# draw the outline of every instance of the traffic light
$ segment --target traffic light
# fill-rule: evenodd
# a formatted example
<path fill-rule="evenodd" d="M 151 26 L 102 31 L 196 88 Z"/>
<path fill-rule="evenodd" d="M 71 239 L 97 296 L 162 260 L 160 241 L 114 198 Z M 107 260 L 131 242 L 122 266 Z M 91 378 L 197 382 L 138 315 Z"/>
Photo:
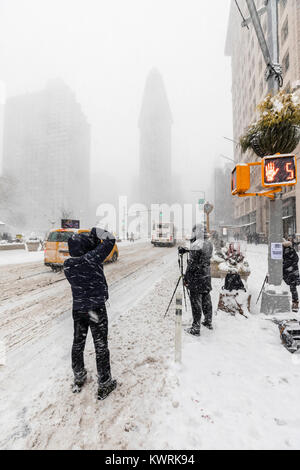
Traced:
<path fill-rule="evenodd" d="M 232 173 L 231 183 L 231 187 L 232 195 L 243 194 L 247 192 L 250 188 L 250 167 L 246 164 L 241 164 L 236 166 Z"/>
<path fill-rule="evenodd" d="M 295 155 L 276 155 L 274 156 L 268 156 L 263 159 L 262 166 L 262 186 L 265 187 L 288 186 L 292 186 L 297 184 L 297 163 Z"/>

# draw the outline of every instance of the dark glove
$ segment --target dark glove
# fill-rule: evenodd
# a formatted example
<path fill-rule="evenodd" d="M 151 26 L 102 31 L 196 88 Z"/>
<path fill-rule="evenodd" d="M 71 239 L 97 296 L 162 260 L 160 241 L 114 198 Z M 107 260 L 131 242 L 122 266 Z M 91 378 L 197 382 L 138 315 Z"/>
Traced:
<path fill-rule="evenodd" d="M 186 248 L 182 247 L 178 247 L 178 253 L 181 255 L 183 255 L 189 252 L 190 251 Z"/>

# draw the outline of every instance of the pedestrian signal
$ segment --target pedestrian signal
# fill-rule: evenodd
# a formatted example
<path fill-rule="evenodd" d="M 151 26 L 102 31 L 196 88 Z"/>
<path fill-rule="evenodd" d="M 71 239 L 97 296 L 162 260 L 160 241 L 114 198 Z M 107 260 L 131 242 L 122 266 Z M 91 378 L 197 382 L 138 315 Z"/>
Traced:
<path fill-rule="evenodd" d="M 262 166 L 262 187 L 288 186 L 292 186 L 297 184 L 297 163 L 295 155 L 275 155 L 273 156 L 268 156 L 263 159 Z"/>
<path fill-rule="evenodd" d="M 250 167 L 246 164 L 241 164 L 236 166 L 232 173 L 231 186 L 232 195 L 243 194 L 247 192 L 250 188 Z"/>

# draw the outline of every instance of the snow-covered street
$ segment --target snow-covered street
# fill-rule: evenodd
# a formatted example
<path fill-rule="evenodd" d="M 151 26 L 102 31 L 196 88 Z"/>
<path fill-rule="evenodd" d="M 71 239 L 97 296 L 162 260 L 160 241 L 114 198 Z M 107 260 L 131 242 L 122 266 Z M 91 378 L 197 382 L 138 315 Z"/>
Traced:
<path fill-rule="evenodd" d="M 265 274 L 267 252 L 265 246 L 248 246 L 248 257 L 252 271 L 249 281 L 249 289 L 252 295 L 252 314 L 249 319 L 228 316 L 221 313 L 214 319 L 215 330 L 211 332 L 203 328 L 200 340 L 183 334 L 183 362 L 181 366 L 174 365 L 174 306 L 165 320 L 164 313 L 179 274 L 175 249 L 154 249 L 145 243 L 121 248 L 119 263 L 105 266 L 111 294 L 108 311 L 110 320 L 109 345 L 111 353 L 113 375 L 119 380 L 118 389 L 106 400 L 100 403 L 96 398 L 96 375 L 92 342 L 89 336 L 86 354 L 86 364 L 89 374 L 88 383 L 80 395 L 72 395 L 70 388 L 72 374 L 70 366 L 70 351 L 72 338 L 71 300 L 68 286 L 60 274 L 51 273 L 41 264 L 18 265 L 6 269 L 7 278 L 1 291 L 1 339 L 5 339 L 8 352 L 6 365 L 1 367 L 1 400 L 0 447 L 14 449 L 205 449 L 216 448 L 253 449 L 270 448 L 295 449 L 300 447 L 300 407 L 298 396 L 300 385 L 300 358 L 289 353 L 281 344 L 277 327 L 264 316 L 258 315 L 259 307 L 254 305 Z M 215 310 L 222 281 L 213 279 L 213 301 Z M 191 313 L 184 313 L 184 326 L 190 323 Z M 12 298 L 11 293 L 18 284 L 22 285 Z M 36 270 L 42 274 L 30 277 Z"/>

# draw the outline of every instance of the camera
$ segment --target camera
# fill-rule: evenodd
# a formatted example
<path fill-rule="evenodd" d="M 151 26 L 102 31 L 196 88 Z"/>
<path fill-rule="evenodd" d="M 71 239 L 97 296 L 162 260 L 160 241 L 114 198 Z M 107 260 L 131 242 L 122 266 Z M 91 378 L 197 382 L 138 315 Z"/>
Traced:
<path fill-rule="evenodd" d="M 184 247 L 178 247 L 178 253 L 179 255 L 183 255 L 187 253 L 189 253 L 190 250 Z"/>

